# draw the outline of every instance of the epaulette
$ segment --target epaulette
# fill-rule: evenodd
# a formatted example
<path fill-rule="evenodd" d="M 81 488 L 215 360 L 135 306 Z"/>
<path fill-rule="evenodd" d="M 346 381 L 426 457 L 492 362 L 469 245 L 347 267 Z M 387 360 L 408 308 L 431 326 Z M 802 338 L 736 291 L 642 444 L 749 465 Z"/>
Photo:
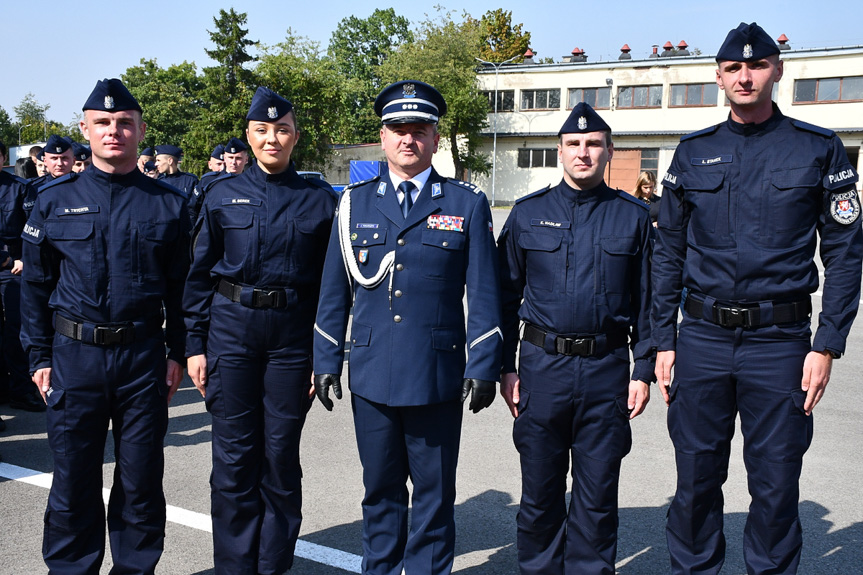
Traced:
<path fill-rule="evenodd" d="M 372 178 L 354 183 L 352 183 L 346 186 L 343 191 L 347 191 L 368 183 L 377 181 L 380 179 L 379 175 Z"/>
<path fill-rule="evenodd" d="M 187 194 L 183 191 L 167 183 L 161 178 L 157 179 L 148 178 L 156 185 L 164 189 L 172 192 L 184 198 L 188 198 Z"/>
<path fill-rule="evenodd" d="M 447 182 L 458 186 L 463 187 L 471 191 L 476 194 L 482 193 L 482 191 L 479 187 L 472 183 L 466 182 L 452 178 L 447 178 Z"/>
<path fill-rule="evenodd" d="M 818 134 L 827 137 L 832 137 L 836 134 L 832 130 L 804 122 L 799 120 L 793 119 L 789 119 L 790 123 L 796 128 L 801 130 L 810 132 Z"/>
<path fill-rule="evenodd" d="M 618 197 L 625 200 L 629 202 L 637 205 L 643 209 L 649 211 L 649 205 L 643 201 L 626 192 L 622 190 L 616 189 Z"/>
<path fill-rule="evenodd" d="M 517 204 L 525 200 L 542 195 L 546 193 L 552 188 L 549 184 L 544 188 L 526 195 L 520 198 L 516 199 L 515 203 Z"/>
<path fill-rule="evenodd" d="M 236 177 L 236 174 L 225 172 L 213 178 L 208 180 L 200 190 L 205 193 L 209 191 L 212 187 L 214 185 L 218 182 L 224 181 L 231 178 Z"/>
<path fill-rule="evenodd" d="M 716 132 L 722 124 L 718 124 L 713 126 L 684 135 L 680 140 L 681 142 L 684 141 L 702 136 L 711 134 Z"/>
<path fill-rule="evenodd" d="M 339 198 L 339 194 L 335 190 L 329 183 L 322 179 L 316 178 L 304 178 L 308 184 L 313 186 L 326 192 L 335 198 Z"/>
<path fill-rule="evenodd" d="M 14 173 L 5 172 L 1 172 L 9 177 L 12 182 L 17 183 L 23 185 L 31 185 L 30 181 L 14 174 Z"/>
<path fill-rule="evenodd" d="M 37 191 L 40 193 L 47 189 L 59 184 L 64 183 L 68 181 L 73 181 L 80 175 L 75 172 L 71 172 L 64 175 L 40 186 L 39 186 Z"/>

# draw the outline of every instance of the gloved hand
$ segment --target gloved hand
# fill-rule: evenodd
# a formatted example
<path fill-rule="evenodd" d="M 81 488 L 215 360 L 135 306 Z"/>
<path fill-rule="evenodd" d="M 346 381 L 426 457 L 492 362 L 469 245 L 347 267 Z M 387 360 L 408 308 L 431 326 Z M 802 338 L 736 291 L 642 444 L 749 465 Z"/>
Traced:
<path fill-rule="evenodd" d="M 465 401 L 469 393 L 471 394 L 471 400 L 469 407 L 472 412 L 476 413 L 492 404 L 496 394 L 496 386 L 495 382 L 491 381 L 469 378 L 463 380 L 463 387 L 461 401 Z"/>
<path fill-rule="evenodd" d="M 334 374 L 315 374 L 314 379 L 314 386 L 317 397 L 323 405 L 328 411 L 332 411 L 334 406 L 333 402 L 329 397 L 328 391 L 331 386 L 335 396 L 339 401 L 342 397 L 342 391 L 339 376 Z"/>

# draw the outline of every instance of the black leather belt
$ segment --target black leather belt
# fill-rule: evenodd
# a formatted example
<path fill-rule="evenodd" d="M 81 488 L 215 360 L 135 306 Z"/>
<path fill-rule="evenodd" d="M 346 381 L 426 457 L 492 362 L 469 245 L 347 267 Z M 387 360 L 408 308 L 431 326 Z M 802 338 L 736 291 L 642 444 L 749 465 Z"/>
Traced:
<path fill-rule="evenodd" d="M 233 283 L 224 279 L 220 279 L 218 286 L 218 292 L 230 300 L 241 304 L 247 307 L 258 309 L 265 308 L 274 308 L 279 309 L 288 307 L 289 295 L 293 296 L 294 303 L 296 303 L 297 295 L 294 290 L 287 290 L 283 288 L 261 288 L 245 286 Z"/>
<path fill-rule="evenodd" d="M 626 345 L 628 341 L 628 333 L 623 331 L 607 334 L 580 336 L 566 336 L 548 332 L 532 324 L 525 322 L 522 340 L 542 348 L 548 353 L 569 356 L 578 356 L 587 357 L 596 356 L 606 352 Z"/>
<path fill-rule="evenodd" d="M 706 296 L 695 292 L 688 292 L 684 306 L 687 315 L 697 319 L 702 319 L 723 327 L 735 327 L 752 328 L 781 324 L 798 322 L 810 318 L 812 309 L 810 299 L 787 302 L 736 303 L 716 302 L 709 308 L 712 313 L 712 317 L 705 313 L 705 304 Z"/>
<path fill-rule="evenodd" d="M 86 343 L 104 346 L 127 345 L 138 339 L 150 337 L 160 332 L 162 328 L 162 318 L 144 322 L 133 322 L 102 324 L 96 324 L 71 320 L 55 313 L 54 320 L 55 331 L 67 337 Z"/>

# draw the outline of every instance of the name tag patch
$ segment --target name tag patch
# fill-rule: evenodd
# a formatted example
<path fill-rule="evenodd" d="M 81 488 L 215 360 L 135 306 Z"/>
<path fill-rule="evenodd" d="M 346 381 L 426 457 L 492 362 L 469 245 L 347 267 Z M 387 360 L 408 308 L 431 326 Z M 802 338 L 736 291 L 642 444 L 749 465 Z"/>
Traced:
<path fill-rule="evenodd" d="M 557 221 L 548 219 L 535 218 L 531 220 L 531 226 L 544 227 L 554 228 L 559 229 L 568 229 L 572 226 L 570 221 Z"/>
<path fill-rule="evenodd" d="M 248 205 L 259 206 L 263 203 L 260 199 L 244 198 L 223 198 L 221 203 L 224 205 Z"/>
<path fill-rule="evenodd" d="M 723 164 L 732 163 L 733 157 L 732 155 L 720 155 L 716 156 L 703 158 L 691 158 L 691 164 L 696 165 L 705 166 L 703 165 Z"/>
<path fill-rule="evenodd" d="M 464 217 L 462 217 L 447 215 L 430 215 L 427 220 L 427 227 L 430 229 L 435 229 L 447 231 L 452 231 L 463 232 Z"/>
<path fill-rule="evenodd" d="M 86 206 L 68 207 L 61 207 L 55 209 L 55 215 L 60 216 L 76 215 L 92 213 L 99 213 L 99 206 L 94 206 L 84 205 Z"/>
<path fill-rule="evenodd" d="M 379 228 L 379 224 L 375 223 L 357 223 L 356 226 L 357 229 L 377 229 Z"/>

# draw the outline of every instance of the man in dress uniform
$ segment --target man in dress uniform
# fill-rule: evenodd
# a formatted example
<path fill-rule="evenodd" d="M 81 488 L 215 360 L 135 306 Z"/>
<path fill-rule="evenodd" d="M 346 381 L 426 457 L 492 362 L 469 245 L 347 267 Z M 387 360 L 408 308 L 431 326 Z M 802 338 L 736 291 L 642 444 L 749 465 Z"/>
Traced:
<path fill-rule="evenodd" d="M 316 393 L 328 410 L 334 406 L 328 396 L 330 386 L 339 399 L 347 320 L 353 302 L 350 368 L 351 399 L 365 491 L 363 503 L 363 573 L 445 575 L 451 571 L 454 554 L 454 516 L 455 482 L 464 398 L 471 393 L 470 409 L 476 413 L 494 400 L 502 344 L 496 258 L 490 211 L 485 195 L 473 185 L 440 177 L 431 166 L 438 144 L 437 121 L 446 111 L 446 103 L 436 88 L 418 81 L 400 81 L 385 88 L 375 100 L 374 110 L 382 119 L 381 142 L 390 167 L 387 174 L 344 190 L 329 243 L 315 328 L 314 364 Z M 408 476 L 413 484 L 412 515 L 408 529 Z M 463 303 L 466 288 L 469 312 L 466 331 Z"/>
<path fill-rule="evenodd" d="M 51 135 L 43 149 L 43 156 L 42 160 L 45 167 L 45 171 L 44 175 L 38 177 L 30 182 L 37 191 L 46 184 L 71 172 L 74 164 L 74 157 L 71 143 L 67 140 L 57 135 Z"/>
<path fill-rule="evenodd" d="M 0 378 L 3 384 L 0 388 L 0 401 L 9 402 L 11 407 L 34 412 L 45 412 L 45 405 L 32 385 L 27 366 L 27 359 L 20 342 L 20 294 L 22 265 L 21 258 L 21 233 L 35 197 L 35 190 L 27 181 L 3 171 L 0 175 L 0 299 L 2 303 L 2 366 L 9 376 Z M 0 142 L 0 166 L 6 163 L 7 147 Z"/>
<path fill-rule="evenodd" d="M 236 174 L 241 174 L 245 169 L 249 161 L 248 146 L 238 138 L 233 137 L 225 144 L 224 151 L 225 172 Z"/>
<path fill-rule="evenodd" d="M 744 555 L 748 573 L 797 573 L 803 539 L 798 515 L 799 481 L 803 458 L 813 435 L 813 410 L 825 391 L 833 361 L 845 351 L 846 339 L 858 308 L 863 250 L 859 200 L 854 185 L 858 178 L 838 137 L 831 131 L 786 117 L 771 100 L 772 87 L 784 74 L 778 47 L 759 25 L 742 23 L 728 34 L 717 55 L 717 82 L 731 104 L 727 121 L 682 138 L 664 180 L 654 267 L 653 341 L 657 349 L 656 372 L 660 390 L 669 406 L 668 427 L 676 451 L 677 490 L 668 514 L 667 535 L 673 573 L 719 573 L 725 557 L 722 486 L 727 476 L 730 444 L 739 412 L 744 440 L 743 454 L 752 499 L 744 533 Z M 811 294 L 819 289 L 819 270 L 813 260 L 819 237 L 824 279 L 817 330 L 810 342 Z M 682 304 L 683 320 L 677 325 L 678 310 Z M 676 364 L 673 386 L 669 374 Z"/>
<path fill-rule="evenodd" d="M 521 457 L 522 494 L 517 521 L 519 566 L 522 574 L 614 573 L 617 538 L 618 483 L 621 461 L 631 448 L 630 420 L 641 413 L 648 401 L 653 372 L 649 319 L 650 291 L 649 265 L 652 231 L 647 206 L 624 191 L 608 188 L 602 177 L 613 153 L 610 127 L 587 103 L 576 105 L 559 133 L 558 156 L 564 170 L 562 182 L 517 200 L 499 237 L 504 344 L 501 392 L 515 419 L 512 437 Z M 570 462 L 573 478 L 568 516 L 565 493 Z M 516 366 L 520 321 L 524 323 L 518 372 Z M 630 377 L 629 348 L 636 360 Z"/>
<path fill-rule="evenodd" d="M 159 179 L 172 186 L 184 192 L 187 198 L 191 195 L 198 182 L 198 178 L 193 174 L 184 172 L 179 169 L 179 164 L 183 153 L 181 148 L 171 145 L 160 145 L 155 147 L 155 160 L 157 168 L 160 174 Z"/>
<path fill-rule="evenodd" d="M 106 515 L 113 562 L 112 573 L 152 574 L 161 555 L 165 532 L 166 510 L 162 481 L 164 463 L 163 442 L 167 426 L 168 403 L 182 378 L 185 334 L 181 314 L 182 291 L 188 263 L 190 229 L 183 195 L 175 188 L 145 176 L 136 168 L 136 151 L 145 131 L 139 104 L 118 79 L 99 81 L 83 107 L 82 133 L 91 142 L 93 165 L 82 174 L 71 174 L 42 187 L 23 231 L 22 342 L 29 355 L 32 378 L 48 405 L 47 418 L 48 439 L 54 458 L 54 475 L 44 520 L 43 557 L 52 574 L 98 573 L 104 556 L 105 512 L 102 501 L 102 479 L 105 441 L 109 424 L 113 431 L 116 466 Z"/>

